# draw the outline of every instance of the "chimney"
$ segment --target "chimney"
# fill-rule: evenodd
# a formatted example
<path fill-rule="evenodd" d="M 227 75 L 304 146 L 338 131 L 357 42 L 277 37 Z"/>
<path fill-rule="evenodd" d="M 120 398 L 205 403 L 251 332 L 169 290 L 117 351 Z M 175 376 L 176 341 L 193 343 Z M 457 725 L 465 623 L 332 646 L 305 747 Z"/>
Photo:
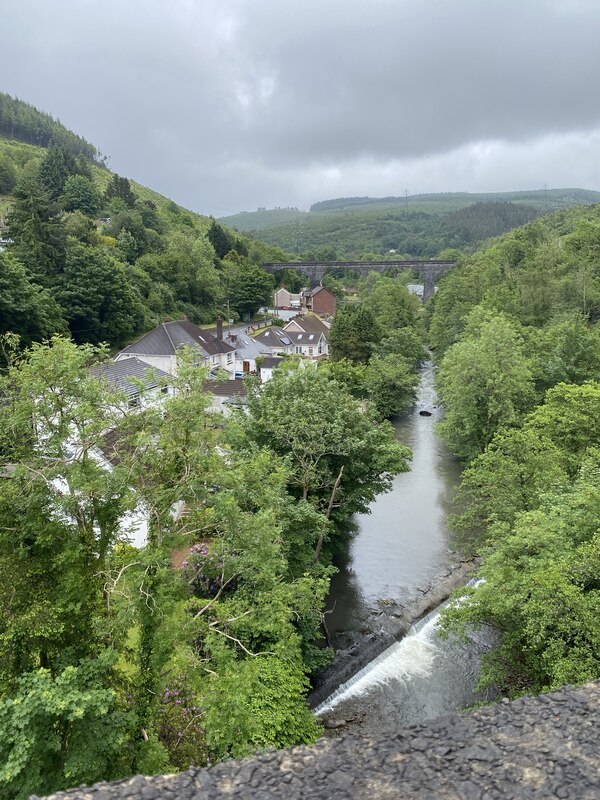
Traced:
<path fill-rule="evenodd" d="M 217 317 L 216 324 L 216 336 L 217 340 L 222 340 L 223 338 L 223 321 L 220 315 Z"/>

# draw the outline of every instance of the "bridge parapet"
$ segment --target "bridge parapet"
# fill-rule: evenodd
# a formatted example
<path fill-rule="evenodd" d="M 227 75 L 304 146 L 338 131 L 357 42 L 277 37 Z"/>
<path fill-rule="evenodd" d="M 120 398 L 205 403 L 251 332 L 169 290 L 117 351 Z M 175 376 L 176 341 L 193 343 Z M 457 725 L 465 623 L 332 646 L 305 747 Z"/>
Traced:
<path fill-rule="evenodd" d="M 141 776 L 90 788 L 82 787 L 52 796 L 57 800 L 229 800 L 257 800 L 263 798 L 270 800 L 418 800 L 467 798 L 471 800 L 506 800 L 513 797 L 541 800 L 552 797 L 597 800 L 600 792 L 598 753 L 600 746 L 600 684 L 594 683 L 578 688 L 567 687 L 552 694 L 502 703 L 468 714 L 447 716 L 412 728 L 384 730 L 376 737 L 346 736 L 333 740 L 322 740 L 312 747 L 297 747 L 281 751 L 268 751 L 241 761 L 230 761 L 204 769 L 193 768 L 178 775 L 148 778 Z"/>
<path fill-rule="evenodd" d="M 390 270 L 405 270 L 409 269 L 417 272 L 423 280 L 424 286 L 423 300 L 427 301 L 433 295 L 436 283 L 440 275 L 455 266 L 455 262 L 440 260 L 395 260 L 393 261 L 370 262 L 362 261 L 327 261 L 305 262 L 272 262 L 262 265 L 266 271 L 273 274 L 281 270 L 287 269 L 305 273 L 308 277 L 312 287 L 318 285 L 329 270 L 338 269 L 346 269 L 355 271 L 359 274 L 365 276 L 372 272 L 383 273 Z"/>

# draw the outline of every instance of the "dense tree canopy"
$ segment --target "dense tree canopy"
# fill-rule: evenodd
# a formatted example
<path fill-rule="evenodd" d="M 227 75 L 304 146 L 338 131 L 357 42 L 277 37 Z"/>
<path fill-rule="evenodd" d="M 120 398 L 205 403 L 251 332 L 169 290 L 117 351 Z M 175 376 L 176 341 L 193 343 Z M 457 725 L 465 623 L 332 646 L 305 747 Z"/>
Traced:
<path fill-rule="evenodd" d="M 467 590 L 465 599 L 444 613 L 446 629 L 461 633 L 474 626 L 491 629 L 498 643 L 484 659 L 483 680 L 510 696 L 554 689 L 561 685 L 597 678 L 600 671 L 600 643 L 596 621 L 598 602 L 598 453 L 600 449 L 600 363 L 599 333 L 598 210 L 594 208 L 560 213 L 528 224 L 466 260 L 444 278 L 434 302 L 430 331 L 432 342 L 440 355 L 440 394 L 448 408 L 440 429 L 453 450 L 470 462 L 463 475 L 453 524 L 469 547 L 485 555 L 480 575 L 485 581 Z"/>
<path fill-rule="evenodd" d="M 491 440 L 495 432 L 500 428 L 518 426 L 524 413 L 532 407 L 535 399 L 532 369 L 525 353 L 524 344 L 517 327 L 502 315 L 488 314 L 475 310 L 468 321 L 463 339 L 452 346 L 447 352 L 441 364 L 439 375 L 439 397 L 447 407 L 445 418 L 439 425 L 440 432 L 454 452 L 462 458 L 469 459 L 479 454 Z"/>
<path fill-rule="evenodd" d="M 323 373 L 297 367 L 274 377 L 271 390 L 250 400 L 256 427 L 243 416 L 226 421 L 207 417 L 206 372 L 183 352 L 172 396 L 161 395 L 160 404 L 131 409 L 128 396 L 115 391 L 90 367 L 106 356 L 104 352 L 59 338 L 14 357 L 0 385 L 4 403 L 0 426 L 1 461 L 16 465 L 11 478 L 0 481 L 0 618 L 0 792 L 17 798 L 135 772 L 163 772 L 250 753 L 259 748 L 313 742 L 320 730 L 305 701 L 309 672 L 326 663 L 330 651 L 318 647 L 322 608 L 331 572 L 328 562 L 338 519 L 365 508 L 376 494 L 389 488 L 393 473 L 406 468 L 407 450 L 396 443 L 392 428 L 363 412 L 342 387 Z M 146 515 L 149 540 L 142 550 L 127 543 L 133 513 Z M 106 431 L 116 434 L 115 450 L 107 450 Z M 283 427 L 290 421 L 291 449 L 285 442 Z M 82 260 L 92 253 L 80 249 L 73 255 Z M 111 465 L 100 454 L 113 453 Z M 173 512 L 185 503 L 184 516 Z"/>
<path fill-rule="evenodd" d="M 367 362 L 374 351 L 375 347 L 381 340 L 382 332 L 372 312 L 363 305 L 348 305 L 338 310 L 328 336 L 330 356 L 335 360 L 346 359 L 357 364 Z"/>

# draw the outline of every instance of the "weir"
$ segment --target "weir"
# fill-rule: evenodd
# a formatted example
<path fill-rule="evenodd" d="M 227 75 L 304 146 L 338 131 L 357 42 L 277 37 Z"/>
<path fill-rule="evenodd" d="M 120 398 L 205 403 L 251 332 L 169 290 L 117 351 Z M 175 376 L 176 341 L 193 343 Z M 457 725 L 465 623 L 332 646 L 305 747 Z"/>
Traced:
<path fill-rule="evenodd" d="M 447 601 L 413 625 L 407 635 L 400 641 L 392 645 L 342 685 L 314 710 L 315 715 L 333 722 L 359 721 L 361 731 L 375 732 L 384 728 L 396 728 L 400 725 L 419 724 L 472 705 L 483 700 L 490 701 L 494 696 L 494 689 L 483 691 L 477 688 L 481 658 L 493 645 L 496 638 L 494 632 L 488 629 L 469 632 L 466 643 L 451 636 L 442 639 L 438 630 L 441 611 L 451 602 L 461 602 L 455 599 Z M 468 585 L 476 584 L 473 579 Z"/>
<path fill-rule="evenodd" d="M 314 709 L 314 714 L 319 717 L 334 710 L 341 702 L 354 696 L 358 696 L 368 693 L 371 688 L 387 683 L 392 679 L 401 680 L 409 679 L 411 675 L 426 675 L 432 666 L 436 645 L 431 634 L 434 630 L 441 610 L 448 603 L 444 603 L 441 607 L 431 612 L 412 626 L 408 634 L 399 642 L 393 644 L 344 683 L 325 700 Z"/>

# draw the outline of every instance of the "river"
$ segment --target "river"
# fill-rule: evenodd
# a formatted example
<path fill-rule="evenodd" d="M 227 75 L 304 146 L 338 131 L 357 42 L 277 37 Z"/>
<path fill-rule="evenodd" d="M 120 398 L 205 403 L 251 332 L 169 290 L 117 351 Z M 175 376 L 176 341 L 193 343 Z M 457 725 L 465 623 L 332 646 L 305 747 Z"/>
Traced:
<path fill-rule="evenodd" d="M 413 410 L 395 421 L 397 439 L 412 449 L 411 471 L 396 476 L 391 492 L 377 497 L 368 514 L 355 517 L 357 530 L 346 552 L 337 558 L 338 573 L 333 577 L 328 602 L 327 626 L 332 644 L 339 651 L 332 673 L 340 679 L 332 682 L 330 673 L 326 685 L 331 697 L 315 696 L 318 712 L 330 718 L 359 720 L 366 730 L 375 730 L 387 725 L 414 724 L 466 706 L 481 698 L 474 690 L 481 654 L 488 646 L 485 636 L 474 636 L 468 646 L 439 638 L 437 631 L 437 610 L 414 625 L 402 639 L 380 653 L 391 640 L 401 638 L 401 634 L 391 635 L 389 622 L 399 609 L 407 608 L 458 561 L 448 524 L 448 516 L 461 473 L 460 465 L 435 433 L 435 423 L 441 416 L 434 385 L 435 369 L 430 362 L 422 367 L 416 404 Z M 354 669 L 343 656 L 367 650 L 374 647 L 375 658 L 369 663 L 356 659 Z"/>

